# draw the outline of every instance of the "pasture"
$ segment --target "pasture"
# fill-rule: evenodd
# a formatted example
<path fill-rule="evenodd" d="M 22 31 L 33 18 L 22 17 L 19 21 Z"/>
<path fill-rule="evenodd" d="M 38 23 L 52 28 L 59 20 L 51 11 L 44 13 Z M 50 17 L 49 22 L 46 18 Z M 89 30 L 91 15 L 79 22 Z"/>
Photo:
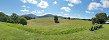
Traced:
<path fill-rule="evenodd" d="M 30 20 L 29 20 L 27 25 L 24 26 L 19 24 L 14 24 L 8 23 L 0 22 L 0 40 L 108 40 L 109 38 L 109 31 L 108 33 L 109 29 L 109 25 L 108 24 L 104 24 L 102 29 L 100 29 L 93 31 L 89 31 L 89 27 L 90 29 L 93 25 L 92 26 L 91 21 L 79 20 L 71 20 L 63 19 L 59 19 L 60 23 L 56 23 L 58 24 L 54 23 L 54 22 L 52 18 L 38 18 Z"/>

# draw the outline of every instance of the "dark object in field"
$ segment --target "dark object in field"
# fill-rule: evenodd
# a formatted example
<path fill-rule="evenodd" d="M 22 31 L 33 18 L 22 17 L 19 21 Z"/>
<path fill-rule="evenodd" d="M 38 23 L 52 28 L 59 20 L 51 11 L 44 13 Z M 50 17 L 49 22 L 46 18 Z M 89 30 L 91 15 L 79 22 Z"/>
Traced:
<path fill-rule="evenodd" d="M 102 25 L 99 25 L 95 26 L 93 28 L 93 26 L 88 30 L 92 31 L 97 30 L 101 28 L 103 28 L 103 26 Z"/>
<path fill-rule="evenodd" d="M 70 20 L 70 17 L 67 18 Z"/>
<path fill-rule="evenodd" d="M 90 31 L 94 31 L 93 25 L 90 30 L 89 28 Z"/>
<path fill-rule="evenodd" d="M 59 23 L 58 18 L 58 16 L 54 16 L 54 21 L 55 23 Z"/>
<path fill-rule="evenodd" d="M 94 26 L 94 30 L 97 30 L 97 26 Z"/>

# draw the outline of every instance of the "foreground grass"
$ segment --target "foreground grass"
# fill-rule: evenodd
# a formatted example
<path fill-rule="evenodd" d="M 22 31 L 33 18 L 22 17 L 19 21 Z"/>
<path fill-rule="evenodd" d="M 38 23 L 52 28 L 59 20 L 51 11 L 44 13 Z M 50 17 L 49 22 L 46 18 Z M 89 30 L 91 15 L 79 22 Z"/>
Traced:
<path fill-rule="evenodd" d="M 109 25 L 108 24 L 104 24 L 103 27 L 105 27 L 95 31 L 91 31 L 87 30 L 91 27 L 89 26 L 93 26 L 90 24 L 90 21 L 76 20 L 68 20 L 68 21 L 61 19 L 59 20 L 62 20 L 61 23 L 57 24 L 51 22 L 50 24 L 50 26 L 48 22 L 48 24 L 45 24 L 46 22 L 44 21 L 48 21 L 47 20 L 43 21 L 45 22 L 44 25 L 43 23 L 39 23 L 37 21 L 34 21 L 36 20 L 40 20 L 39 19 L 31 20 L 28 22 L 32 21 L 37 22 L 37 23 L 33 24 L 34 25 L 27 24 L 31 27 L 19 25 L 17 24 L 13 24 L 0 22 L 0 40 L 108 40 L 109 38 L 108 34 L 109 35 L 108 29 L 109 31 Z M 35 25 L 35 24 L 39 24 L 40 25 Z M 65 21 L 68 23 L 63 22 Z M 44 28 L 41 27 L 43 26 Z M 32 24 L 32 23 L 34 22 L 30 23 Z M 46 25 L 47 25 L 48 25 L 47 27 Z"/>

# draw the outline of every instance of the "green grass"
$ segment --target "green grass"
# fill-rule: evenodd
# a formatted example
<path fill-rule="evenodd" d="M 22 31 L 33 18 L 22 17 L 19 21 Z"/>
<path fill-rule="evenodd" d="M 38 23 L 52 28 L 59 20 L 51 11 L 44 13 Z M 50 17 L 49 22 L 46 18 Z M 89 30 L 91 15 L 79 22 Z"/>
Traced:
<path fill-rule="evenodd" d="M 103 28 L 93 31 L 89 31 L 89 27 L 90 28 L 93 26 L 90 21 L 78 20 L 71 20 L 59 19 L 60 23 L 58 24 L 56 24 L 54 23 L 52 18 L 36 18 L 38 19 L 33 19 L 28 21 L 28 25 L 23 26 L 23 25 L 18 24 L 14 24 L 8 23 L 0 22 L 0 40 L 108 40 L 109 38 L 109 26 L 108 24 L 104 24 L 103 27 Z"/>

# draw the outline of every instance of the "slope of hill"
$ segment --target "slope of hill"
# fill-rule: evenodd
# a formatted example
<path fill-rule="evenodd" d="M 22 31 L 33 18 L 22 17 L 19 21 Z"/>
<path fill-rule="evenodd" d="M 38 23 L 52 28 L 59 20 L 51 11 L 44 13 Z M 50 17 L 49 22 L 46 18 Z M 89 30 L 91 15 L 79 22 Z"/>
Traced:
<path fill-rule="evenodd" d="M 104 24 L 103 26 L 104 27 L 100 29 L 95 31 L 89 31 L 88 29 L 92 26 L 90 21 L 78 20 L 70 20 L 60 19 L 59 18 L 60 22 L 59 24 L 55 24 L 52 19 L 53 18 L 35 18 L 37 19 L 30 20 L 28 21 L 28 25 L 26 26 L 25 24 L 25 26 L 18 24 L 12 24 L 8 23 L 0 22 L 0 40 L 108 40 L 109 38 L 108 33 L 109 35 L 108 29 L 109 31 L 109 25 L 108 24 Z M 59 34 L 56 34 L 57 33 Z"/>

